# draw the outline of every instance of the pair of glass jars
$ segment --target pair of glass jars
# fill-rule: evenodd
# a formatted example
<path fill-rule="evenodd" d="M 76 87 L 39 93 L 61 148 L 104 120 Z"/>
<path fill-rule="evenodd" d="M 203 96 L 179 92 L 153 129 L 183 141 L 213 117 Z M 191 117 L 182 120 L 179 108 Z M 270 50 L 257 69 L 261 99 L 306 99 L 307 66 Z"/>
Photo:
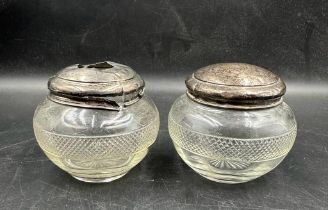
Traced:
<path fill-rule="evenodd" d="M 201 175 L 211 180 L 224 183 L 238 183 L 250 181 L 270 171 L 278 165 L 290 151 L 296 136 L 296 121 L 291 109 L 282 100 L 285 90 L 285 85 L 281 79 L 269 71 L 253 65 L 233 63 L 226 63 L 208 66 L 200 69 L 186 79 L 187 92 L 177 99 L 173 105 L 169 114 L 169 132 L 178 153 L 186 164 Z M 144 158 L 157 136 L 159 128 L 159 114 L 155 105 L 144 93 L 145 84 L 139 75 L 128 66 L 108 61 L 89 65 L 75 65 L 65 68 L 49 80 L 48 85 L 51 94 L 38 106 L 34 116 L 33 125 L 38 144 L 52 162 L 77 179 L 87 182 L 109 182 L 123 176 Z"/>

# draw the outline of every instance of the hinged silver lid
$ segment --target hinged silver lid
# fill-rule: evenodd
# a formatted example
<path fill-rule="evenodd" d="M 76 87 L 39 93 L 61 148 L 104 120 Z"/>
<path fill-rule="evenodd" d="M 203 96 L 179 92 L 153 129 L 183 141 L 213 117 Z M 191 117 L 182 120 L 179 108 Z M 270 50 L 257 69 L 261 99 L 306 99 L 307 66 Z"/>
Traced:
<path fill-rule="evenodd" d="M 241 63 L 223 63 L 207 66 L 199 69 L 186 79 L 186 85 L 188 89 L 187 94 L 194 101 L 204 104 L 213 106 L 236 109 L 252 109 L 265 108 L 275 106 L 282 102 L 282 97 L 286 91 L 286 87 L 283 81 L 278 76 L 263 68 L 253 65 Z"/>
<path fill-rule="evenodd" d="M 60 71 L 54 76 L 49 79 L 48 84 L 48 89 L 50 90 L 49 99 L 59 103 L 76 106 L 91 108 L 97 108 L 115 110 L 120 110 L 122 107 L 130 105 L 139 100 L 143 95 L 144 88 L 145 84 L 142 78 L 133 70 L 129 67 L 124 65 L 108 61 L 98 63 L 85 65 L 78 64 L 67 67 Z"/>

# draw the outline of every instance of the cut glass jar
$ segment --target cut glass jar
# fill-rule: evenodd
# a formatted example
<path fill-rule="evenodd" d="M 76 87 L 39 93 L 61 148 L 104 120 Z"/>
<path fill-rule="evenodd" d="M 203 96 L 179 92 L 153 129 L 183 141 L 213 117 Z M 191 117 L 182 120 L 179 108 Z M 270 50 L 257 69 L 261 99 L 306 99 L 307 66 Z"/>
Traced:
<path fill-rule="evenodd" d="M 277 76 L 264 68 L 248 64 L 236 63 L 224 63 L 207 66 L 198 70 L 186 79 L 187 92 L 176 100 L 169 113 L 169 132 L 178 153 L 187 165 L 201 175 L 213 181 L 225 183 L 239 183 L 246 182 L 261 176 L 275 168 L 286 156 L 293 146 L 296 135 L 296 121 L 291 108 L 281 99 L 286 90 L 284 82 Z"/>
<path fill-rule="evenodd" d="M 87 182 L 109 182 L 123 176 L 146 156 L 148 149 L 154 142 L 157 136 L 159 128 L 159 114 L 155 105 L 144 93 L 144 81 L 129 66 L 107 61 L 88 65 L 73 65 L 65 68 L 49 79 L 48 86 L 50 92 L 48 96 L 37 108 L 34 115 L 33 124 L 34 130 L 38 144 L 50 160 L 59 167 L 77 179 Z"/>

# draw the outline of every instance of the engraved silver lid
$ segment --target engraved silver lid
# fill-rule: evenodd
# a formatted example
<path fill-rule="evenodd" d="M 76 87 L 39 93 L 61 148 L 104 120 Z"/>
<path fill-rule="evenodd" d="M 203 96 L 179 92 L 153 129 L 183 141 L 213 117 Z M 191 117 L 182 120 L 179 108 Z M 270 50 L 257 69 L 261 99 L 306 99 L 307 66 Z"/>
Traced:
<path fill-rule="evenodd" d="M 211 65 L 199 69 L 186 79 L 187 95 L 193 100 L 200 103 L 212 106 L 235 109 L 255 109 L 272 107 L 279 105 L 282 101 L 282 97 L 285 93 L 286 89 L 285 83 L 281 79 L 281 78 L 264 68 L 253 65 L 241 63 L 221 63 L 217 64 Z"/>
<path fill-rule="evenodd" d="M 85 65 L 78 64 L 67 67 L 60 71 L 54 76 L 49 79 L 48 84 L 48 88 L 50 91 L 48 98 L 53 101 L 58 103 L 81 107 L 106 109 L 115 110 L 120 110 L 122 107 L 130 105 L 138 101 L 143 95 L 145 83 L 143 79 L 133 70 L 128 66 L 108 61 L 98 63 Z"/>

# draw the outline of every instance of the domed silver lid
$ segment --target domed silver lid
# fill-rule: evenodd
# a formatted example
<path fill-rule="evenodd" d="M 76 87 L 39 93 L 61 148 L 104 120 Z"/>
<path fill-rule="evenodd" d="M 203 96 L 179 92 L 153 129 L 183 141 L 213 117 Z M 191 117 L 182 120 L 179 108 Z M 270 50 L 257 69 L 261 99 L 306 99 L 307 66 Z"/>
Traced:
<path fill-rule="evenodd" d="M 89 108 L 97 108 L 115 110 L 120 110 L 122 107 L 130 105 L 139 100 L 143 95 L 144 88 L 145 84 L 143 79 L 133 70 L 129 67 L 124 65 L 108 61 L 98 63 L 85 65 L 78 64 L 67 67 L 60 71 L 54 76 L 49 79 L 48 84 L 48 89 L 50 90 L 49 99 L 58 103 Z"/>
<path fill-rule="evenodd" d="M 239 109 L 251 109 L 266 108 L 278 105 L 282 102 L 282 97 L 285 93 L 286 87 L 281 78 L 266 69 L 253 65 L 241 63 L 221 63 L 204 67 L 199 69 L 187 78 L 185 83 L 188 89 L 187 94 L 191 99 L 197 102 L 208 105 L 226 108 Z"/>

